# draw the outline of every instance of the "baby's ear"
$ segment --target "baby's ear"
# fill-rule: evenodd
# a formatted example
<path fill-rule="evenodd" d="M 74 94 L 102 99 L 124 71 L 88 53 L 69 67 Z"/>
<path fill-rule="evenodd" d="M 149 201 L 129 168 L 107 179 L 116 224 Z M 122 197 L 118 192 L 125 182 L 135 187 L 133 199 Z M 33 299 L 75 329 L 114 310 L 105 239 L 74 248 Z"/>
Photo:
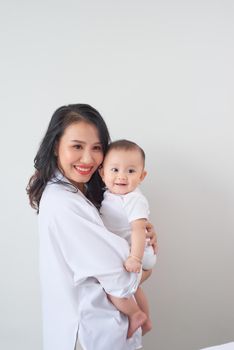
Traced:
<path fill-rule="evenodd" d="M 141 175 L 140 180 L 143 181 L 147 174 L 147 171 L 145 170 L 143 170 Z"/>

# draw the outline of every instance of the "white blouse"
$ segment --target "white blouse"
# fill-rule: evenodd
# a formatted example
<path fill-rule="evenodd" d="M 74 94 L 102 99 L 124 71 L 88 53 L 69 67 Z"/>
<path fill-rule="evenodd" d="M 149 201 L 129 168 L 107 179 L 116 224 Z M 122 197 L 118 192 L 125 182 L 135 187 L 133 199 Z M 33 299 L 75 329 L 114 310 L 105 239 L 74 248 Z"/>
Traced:
<path fill-rule="evenodd" d="M 77 335 L 83 350 L 133 350 L 141 348 L 141 333 L 139 329 L 131 338 L 127 340 L 128 319 L 114 307 L 107 297 L 106 293 L 119 297 L 128 297 L 134 294 L 140 281 L 141 274 L 129 273 L 123 268 L 123 264 L 129 253 L 129 247 L 125 240 L 110 232 L 105 228 L 96 208 L 80 191 L 76 192 L 72 187 L 51 181 L 45 188 L 40 202 L 39 221 L 40 256 L 40 270 L 42 301 L 43 329 L 43 350 L 74 350 Z M 64 181 L 68 181 L 59 173 L 60 178 Z"/>

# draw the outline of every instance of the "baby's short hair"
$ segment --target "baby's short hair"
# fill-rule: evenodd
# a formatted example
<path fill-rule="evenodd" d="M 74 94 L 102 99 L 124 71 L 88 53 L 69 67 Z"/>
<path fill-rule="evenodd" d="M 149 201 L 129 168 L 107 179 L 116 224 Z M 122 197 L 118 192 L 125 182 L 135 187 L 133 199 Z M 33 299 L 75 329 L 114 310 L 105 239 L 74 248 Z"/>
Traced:
<path fill-rule="evenodd" d="M 135 150 L 139 151 L 142 157 L 143 163 L 144 166 L 145 164 L 145 153 L 143 149 L 137 144 L 136 143 L 129 140 L 124 139 L 120 139 L 112 142 L 109 144 L 107 150 L 106 155 L 112 150 Z"/>

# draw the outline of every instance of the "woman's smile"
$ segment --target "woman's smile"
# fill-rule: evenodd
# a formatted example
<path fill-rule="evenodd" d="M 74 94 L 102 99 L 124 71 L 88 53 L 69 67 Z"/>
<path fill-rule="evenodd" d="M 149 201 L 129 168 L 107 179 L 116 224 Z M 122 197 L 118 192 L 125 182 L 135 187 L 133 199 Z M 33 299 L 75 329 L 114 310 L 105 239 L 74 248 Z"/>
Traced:
<path fill-rule="evenodd" d="M 93 166 L 78 165 L 74 165 L 74 167 L 79 174 L 82 175 L 90 175 L 88 174 L 92 173 Z"/>

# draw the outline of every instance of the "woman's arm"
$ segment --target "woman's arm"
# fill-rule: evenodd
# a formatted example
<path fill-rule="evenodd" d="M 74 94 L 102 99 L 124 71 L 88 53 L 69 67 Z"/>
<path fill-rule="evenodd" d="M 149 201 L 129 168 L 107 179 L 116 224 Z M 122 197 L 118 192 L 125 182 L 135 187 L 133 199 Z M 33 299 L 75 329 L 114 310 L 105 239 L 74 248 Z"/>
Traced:
<path fill-rule="evenodd" d="M 155 254 L 159 253 L 158 252 L 158 248 L 157 235 L 155 230 L 152 224 L 153 223 L 150 223 L 147 219 L 146 224 L 146 228 L 147 232 L 146 234 L 146 238 L 150 239 L 151 240 L 147 243 L 153 247 Z"/>
<path fill-rule="evenodd" d="M 72 193 L 65 190 L 63 193 L 51 200 L 42 201 L 39 215 L 41 230 L 47 232 L 50 245 L 54 247 L 55 253 L 59 249 L 64 261 L 64 266 L 69 268 L 73 276 L 74 284 L 78 284 L 83 280 L 89 277 L 93 277 L 97 279 L 107 293 L 119 297 L 129 297 L 134 294 L 140 282 L 141 277 L 141 273 L 128 273 L 124 268 L 123 263 L 127 258 L 129 254 L 129 247 L 126 241 L 106 229 L 96 209 L 92 206 L 77 193 Z"/>

